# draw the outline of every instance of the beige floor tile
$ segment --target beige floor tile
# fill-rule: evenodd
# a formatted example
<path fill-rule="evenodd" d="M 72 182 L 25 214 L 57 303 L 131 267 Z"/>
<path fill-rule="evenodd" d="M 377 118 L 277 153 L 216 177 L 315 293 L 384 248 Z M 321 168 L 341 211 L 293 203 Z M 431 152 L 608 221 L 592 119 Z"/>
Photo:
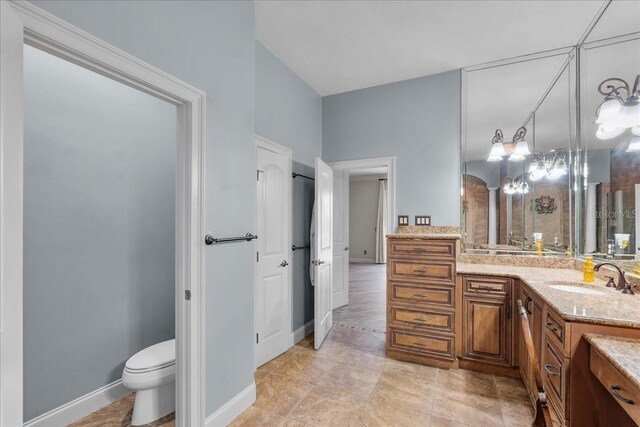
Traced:
<path fill-rule="evenodd" d="M 499 376 L 495 376 L 495 380 L 498 396 L 501 399 L 515 400 L 530 403 L 530 398 L 524 384 L 520 378 L 512 378 Z"/>
<path fill-rule="evenodd" d="M 428 414 L 430 413 L 433 401 L 434 392 L 436 388 L 432 380 L 427 380 L 402 374 L 395 374 L 383 372 L 373 392 L 371 399 L 376 402 L 383 400 L 390 400 L 400 406 Z"/>
<path fill-rule="evenodd" d="M 103 408 L 80 420 L 69 425 L 69 427 L 125 427 L 130 425 L 131 418 L 130 415 L 122 413 L 110 405 Z"/>
<path fill-rule="evenodd" d="M 451 420 L 463 424 L 469 424 L 486 427 L 503 425 L 501 410 L 498 399 L 489 397 L 474 393 L 444 389 L 438 389 L 433 404 L 433 416 Z"/>
<path fill-rule="evenodd" d="M 364 368 L 357 365 L 350 365 L 340 362 L 336 362 L 334 366 L 330 371 L 318 384 L 320 386 L 338 389 L 353 394 L 369 398 L 375 387 L 382 372 L 382 368 Z"/>
<path fill-rule="evenodd" d="M 333 366 L 335 362 L 329 359 L 315 357 L 304 352 L 297 352 L 290 357 L 282 366 L 276 369 L 273 373 L 285 376 L 291 380 L 313 384 L 317 384 L 320 380 L 326 376 Z"/>
<path fill-rule="evenodd" d="M 465 424 L 458 421 L 435 416 L 431 415 L 429 427 L 461 427 L 476 426 L 476 424 Z"/>
<path fill-rule="evenodd" d="M 530 426 L 533 421 L 534 409 L 531 403 L 512 400 L 500 400 L 500 405 L 503 418 L 504 424 L 507 427 Z"/>
<path fill-rule="evenodd" d="M 291 412 L 295 407 L 313 388 L 312 384 L 290 380 L 286 377 L 273 373 L 257 384 L 257 399 L 254 406 L 270 412 L 285 416 Z"/>
<path fill-rule="evenodd" d="M 356 396 L 338 390 L 334 390 L 330 393 L 324 393 L 313 389 L 299 404 L 287 418 L 313 426 L 339 426 L 343 427 L 356 426 L 361 426 L 362 424 L 359 420 L 359 416 L 365 403 Z"/>
<path fill-rule="evenodd" d="M 302 427 L 305 425 L 282 416 L 264 410 L 255 406 L 251 406 L 238 417 L 229 424 L 228 427 L 251 427 L 258 426 L 281 427 Z"/>
<path fill-rule="evenodd" d="M 461 369 L 452 369 L 448 370 L 442 369 L 438 371 L 437 386 L 441 388 L 468 393 L 478 394 L 494 398 L 498 397 L 497 391 L 493 375 L 481 373 L 473 371 Z"/>
<path fill-rule="evenodd" d="M 363 407 L 359 419 L 364 426 L 371 427 L 409 427 L 428 426 L 430 417 L 427 414 L 412 410 L 398 405 L 393 401 L 389 399 L 385 400 L 381 399 L 372 399 Z"/>
<path fill-rule="evenodd" d="M 125 396 L 112 403 L 110 406 L 122 413 L 131 415 L 132 410 L 134 405 L 135 399 L 135 391 Z"/>
<path fill-rule="evenodd" d="M 385 362 L 384 372 L 391 374 L 407 375 L 416 377 L 426 381 L 430 381 L 435 383 L 438 372 L 438 368 L 428 366 L 405 362 L 390 359 L 386 359 Z"/>

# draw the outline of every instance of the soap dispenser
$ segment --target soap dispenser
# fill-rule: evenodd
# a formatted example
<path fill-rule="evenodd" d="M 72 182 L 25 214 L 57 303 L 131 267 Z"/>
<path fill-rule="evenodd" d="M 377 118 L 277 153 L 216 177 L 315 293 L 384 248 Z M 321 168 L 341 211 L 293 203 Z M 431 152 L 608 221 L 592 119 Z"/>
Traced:
<path fill-rule="evenodd" d="M 585 283 L 593 283 L 595 279 L 595 274 L 594 269 L 593 260 L 591 256 L 587 256 L 583 266 L 583 279 Z"/>

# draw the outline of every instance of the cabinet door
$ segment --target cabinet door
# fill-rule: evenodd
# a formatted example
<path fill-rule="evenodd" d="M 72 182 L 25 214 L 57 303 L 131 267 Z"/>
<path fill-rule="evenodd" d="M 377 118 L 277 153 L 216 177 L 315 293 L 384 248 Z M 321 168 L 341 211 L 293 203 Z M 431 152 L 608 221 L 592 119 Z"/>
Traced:
<path fill-rule="evenodd" d="M 463 303 L 463 316 L 464 320 L 463 331 L 463 357 L 488 363 L 511 366 L 511 310 L 509 298 L 493 298 L 487 297 L 465 296 Z"/>
<path fill-rule="evenodd" d="M 524 383 L 530 395 L 534 395 L 535 389 L 532 383 L 532 376 L 531 367 L 525 343 L 522 334 L 520 330 L 519 345 L 518 353 L 519 355 L 520 372 Z M 533 313 L 532 309 L 533 305 L 530 292 L 524 285 L 522 285 L 520 291 L 519 299 L 527 310 L 530 331 L 531 330 L 532 318 Z"/>

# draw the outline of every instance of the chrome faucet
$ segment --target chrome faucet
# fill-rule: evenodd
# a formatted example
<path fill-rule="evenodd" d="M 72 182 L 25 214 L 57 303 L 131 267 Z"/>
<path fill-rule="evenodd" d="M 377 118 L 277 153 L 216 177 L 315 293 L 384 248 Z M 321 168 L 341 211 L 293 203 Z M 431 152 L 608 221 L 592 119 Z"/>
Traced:
<path fill-rule="evenodd" d="M 604 262 L 598 264 L 594 266 L 594 271 L 598 271 L 602 266 L 607 265 L 614 267 L 617 271 L 619 275 L 618 284 L 616 290 L 622 291 L 622 293 L 627 294 L 636 295 L 632 287 L 627 281 L 625 277 L 624 271 L 618 266 L 610 262 Z M 610 281 L 612 284 L 612 279 Z"/>

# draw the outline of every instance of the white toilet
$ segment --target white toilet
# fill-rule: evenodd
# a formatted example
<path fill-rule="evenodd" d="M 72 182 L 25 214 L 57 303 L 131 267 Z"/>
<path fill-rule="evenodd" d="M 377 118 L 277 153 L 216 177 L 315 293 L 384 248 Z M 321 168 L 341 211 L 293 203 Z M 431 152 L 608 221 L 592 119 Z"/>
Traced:
<path fill-rule="evenodd" d="M 124 386 L 137 392 L 136 393 L 131 423 L 134 426 L 147 424 L 169 414 L 175 410 L 175 338 L 151 346 L 140 351 L 127 360 L 123 373 L 122 380 Z"/>

